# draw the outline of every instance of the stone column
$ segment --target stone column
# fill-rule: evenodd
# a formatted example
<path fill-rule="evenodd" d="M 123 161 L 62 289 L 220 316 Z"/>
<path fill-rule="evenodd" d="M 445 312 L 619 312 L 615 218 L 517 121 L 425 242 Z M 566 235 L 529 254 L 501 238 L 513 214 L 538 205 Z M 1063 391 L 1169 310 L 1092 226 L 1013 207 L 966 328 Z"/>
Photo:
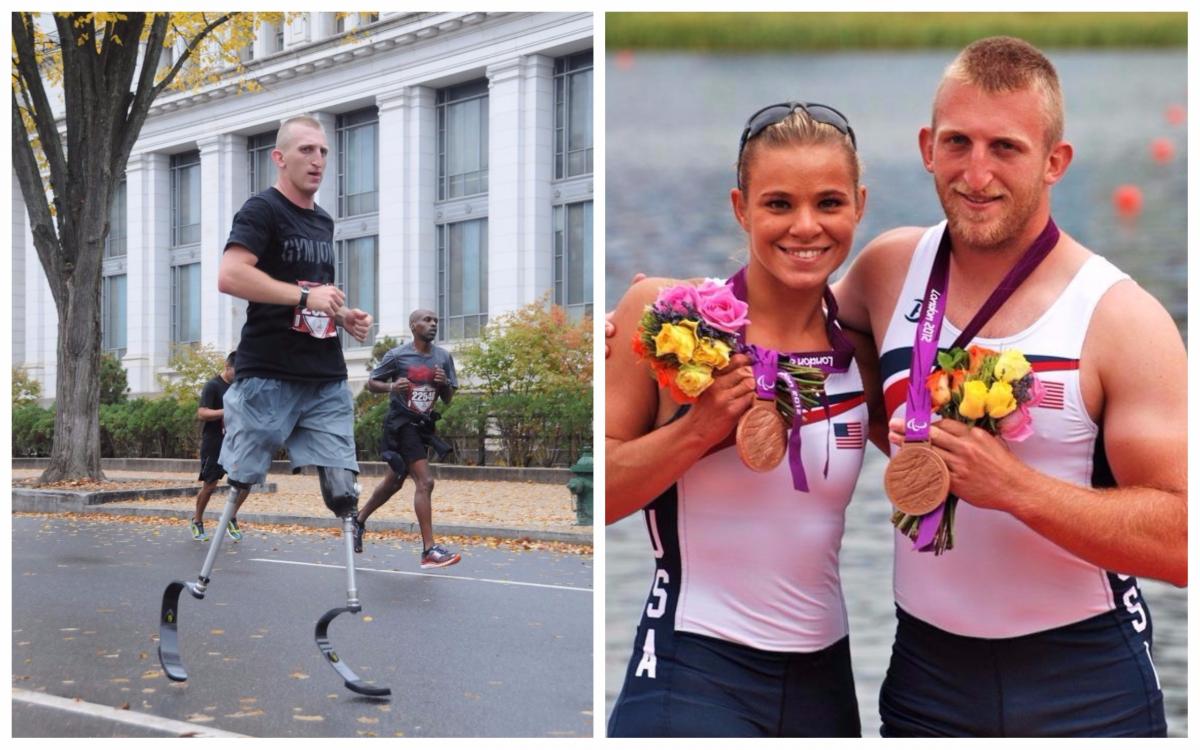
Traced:
<path fill-rule="evenodd" d="M 553 167 L 553 60 L 544 56 L 532 54 L 488 66 L 489 90 L 489 320 L 532 301 L 553 287 L 552 215 L 550 204 Z"/>
<path fill-rule="evenodd" d="M 382 93 L 376 97 L 379 114 L 379 298 L 379 336 L 409 337 L 408 314 L 419 306 L 437 310 L 437 256 L 434 223 L 434 200 L 436 193 L 436 151 L 437 147 L 435 91 L 427 87 L 409 86 Z"/>
<path fill-rule="evenodd" d="M 156 153 L 131 154 L 126 170 L 128 211 L 127 270 L 127 351 L 124 362 L 132 395 L 143 395 L 160 390 L 155 377 L 157 369 L 166 365 L 169 353 L 170 291 L 169 249 L 170 243 L 170 183 L 168 155 Z"/>
<path fill-rule="evenodd" d="M 245 302 L 235 304 L 235 299 L 218 291 L 218 273 L 224 247 L 232 225 L 233 216 L 248 196 L 248 169 L 247 138 L 232 134 L 218 134 L 198 140 L 201 164 L 201 341 L 226 352 L 236 346 L 245 314 Z"/>

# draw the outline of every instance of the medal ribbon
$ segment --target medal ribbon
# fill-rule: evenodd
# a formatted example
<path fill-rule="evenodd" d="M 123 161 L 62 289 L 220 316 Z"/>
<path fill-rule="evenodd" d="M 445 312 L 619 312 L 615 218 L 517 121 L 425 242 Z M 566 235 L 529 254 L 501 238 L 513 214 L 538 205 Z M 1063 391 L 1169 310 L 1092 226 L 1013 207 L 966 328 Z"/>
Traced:
<path fill-rule="evenodd" d="M 947 227 L 943 232 L 930 274 L 917 322 L 910 369 L 906 403 L 905 442 L 928 442 L 932 413 L 931 396 L 925 382 L 936 360 L 941 328 L 945 315 L 949 276 L 950 234 Z M 950 349 L 965 347 L 1017 289 L 1049 254 L 1058 242 L 1060 233 L 1053 219 L 1049 218 L 1043 230 L 1004 277 L 952 345 Z M 930 550 L 945 507 L 944 503 L 920 519 L 918 537 L 913 547 L 923 551 Z"/>
<path fill-rule="evenodd" d="M 744 329 L 738 333 L 738 350 L 751 357 L 756 386 L 756 397 L 775 402 L 776 379 L 782 379 L 788 388 L 793 407 L 792 423 L 788 443 L 788 459 L 794 487 L 797 491 L 808 492 L 809 488 L 801 454 L 801 432 L 804 410 L 798 387 L 790 374 L 778 367 L 779 359 L 784 357 L 790 364 L 815 368 L 826 374 L 846 372 L 853 360 L 854 346 L 836 324 L 837 303 L 827 285 L 822 293 L 826 308 L 826 333 L 834 349 L 822 351 L 784 353 L 768 348 L 745 343 Z M 747 295 L 746 270 L 744 266 L 727 281 L 736 298 L 745 303 Z M 829 427 L 827 423 L 826 458 L 823 474 L 828 475 L 830 453 L 829 442 Z M 821 398 L 828 418 L 829 410 L 828 399 L 822 388 Z"/>

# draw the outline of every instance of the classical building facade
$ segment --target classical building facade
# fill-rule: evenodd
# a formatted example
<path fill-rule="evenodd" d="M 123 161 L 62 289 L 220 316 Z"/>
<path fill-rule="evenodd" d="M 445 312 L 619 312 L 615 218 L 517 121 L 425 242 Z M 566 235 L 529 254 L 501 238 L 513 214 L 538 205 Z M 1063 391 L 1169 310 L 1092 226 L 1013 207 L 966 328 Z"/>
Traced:
<path fill-rule="evenodd" d="M 157 392 L 173 344 L 201 342 L 225 351 L 237 346 L 246 304 L 217 291 L 217 270 L 233 216 L 247 197 L 273 184 L 276 174 L 270 156 L 279 122 L 295 114 L 312 114 L 324 124 L 331 150 L 317 202 L 336 219 L 337 279 L 352 305 L 372 312 L 377 326 L 365 347 L 350 339 L 343 341 L 352 386 L 364 383 L 371 342 L 378 336 L 408 337 L 408 313 L 419 306 L 439 311 L 444 347 L 474 337 L 490 319 L 546 296 L 578 316 L 592 313 L 593 105 L 592 16 L 588 13 L 419 13 L 380 14 L 299 13 L 280 28 L 265 26 L 245 53 L 246 76 L 262 88 L 239 94 L 236 80 L 158 97 L 132 154 L 114 206 L 104 264 L 102 337 L 105 349 L 121 356 L 134 395 Z M 13 181 L 13 359 L 42 383 L 44 395 L 55 391 L 57 319 L 53 302 L 32 242 L 19 188 Z"/>

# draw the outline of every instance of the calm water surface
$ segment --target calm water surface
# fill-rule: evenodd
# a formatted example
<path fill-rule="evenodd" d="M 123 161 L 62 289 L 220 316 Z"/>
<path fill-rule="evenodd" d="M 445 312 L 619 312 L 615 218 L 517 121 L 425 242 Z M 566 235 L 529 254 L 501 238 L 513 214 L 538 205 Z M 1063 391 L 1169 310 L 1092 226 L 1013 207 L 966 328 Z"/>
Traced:
<path fill-rule="evenodd" d="M 884 229 L 902 225 L 929 225 L 943 218 L 932 184 L 919 159 L 916 132 L 928 120 L 933 91 L 952 52 L 858 53 L 803 56 L 702 56 L 686 54 L 637 54 L 629 67 L 608 62 L 606 100 L 606 306 L 611 309 L 636 270 L 656 275 L 729 275 L 742 263 L 744 242 L 728 206 L 738 139 L 746 115 L 768 103 L 796 99 L 829 103 L 846 113 L 855 129 L 865 167 L 869 206 L 856 238 L 856 250 Z M 1075 145 L 1075 158 L 1065 179 L 1053 190 L 1054 215 L 1061 228 L 1126 271 L 1168 308 L 1186 339 L 1186 127 L 1168 124 L 1164 112 L 1170 104 L 1186 105 L 1186 55 L 1182 52 L 1050 52 L 1062 80 L 1066 105 L 1066 138 Z M 840 563 L 850 622 L 852 657 L 865 736 L 878 735 L 878 694 L 894 634 L 890 507 L 882 491 L 883 456 L 870 452 L 849 510 Z M 606 528 L 606 715 L 619 690 L 653 569 L 643 523 L 639 514 Z M 1146 579 L 1141 586 L 1155 618 L 1155 660 L 1166 698 L 1170 736 L 1187 736 L 1187 591 Z M 1113 189 L 1124 182 L 1141 187 L 1144 212 L 1133 221 L 1117 220 L 1110 206 Z M 1165 136 L 1175 145 L 1176 157 L 1164 165 L 1150 159 L 1150 141 Z"/>

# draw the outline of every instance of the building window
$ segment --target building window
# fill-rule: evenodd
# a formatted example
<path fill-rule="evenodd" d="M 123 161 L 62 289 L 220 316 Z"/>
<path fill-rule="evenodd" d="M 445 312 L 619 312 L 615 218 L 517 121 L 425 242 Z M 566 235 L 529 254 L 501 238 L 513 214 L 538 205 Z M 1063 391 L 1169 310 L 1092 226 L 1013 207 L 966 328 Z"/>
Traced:
<path fill-rule="evenodd" d="M 277 135 L 277 130 L 252 136 L 248 139 L 249 185 L 249 194 L 253 195 L 263 191 L 272 186 L 278 173 L 271 157 L 271 153 L 274 149 Z"/>
<path fill-rule="evenodd" d="M 340 34 L 346 31 L 346 14 L 343 12 L 337 12 L 335 15 L 335 20 L 334 25 L 336 34 Z"/>
<path fill-rule="evenodd" d="M 368 25 L 378 21 L 380 16 L 379 13 L 361 13 L 359 17 L 360 19 L 360 25 Z"/>
<path fill-rule="evenodd" d="M 275 51 L 284 51 L 284 21 L 281 20 L 275 27 L 274 31 L 275 47 Z"/>
<path fill-rule="evenodd" d="M 589 50 L 555 60 L 555 178 L 560 179 L 593 173 L 593 116 L 592 93 L 593 72 L 592 51 Z"/>
<path fill-rule="evenodd" d="M 338 153 L 338 215 L 342 217 L 378 212 L 378 171 L 377 164 L 378 142 L 378 123 L 377 108 L 370 108 L 337 116 L 336 130 Z"/>
<path fill-rule="evenodd" d="M 127 343 L 126 306 L 127 275 L 103 276 L 101 294 L 101 334 L 103 351 L 115 353 L 118 357 L 125 355 Z"/>
<path fill-rule="evenodd" d="M 438 142 L 438 200 L 444 200 L 488 192 L 488 81 L 483 79 L 439 90 L 437 96 Z"/>
<path fill-rule="evenodd" d="M 172 156 L 170 162 L 171 186 L 171 246 L 180 246 L 194 244 L 200 242 L 200 213 L 201 207 L 200 184 L 200 155 L 198 150 Z"/>
<path fill-rule="evenodd" d="M 192 343 L 200 341 L 200 275 L 201 265 L 197 263 L 172 266 L 172 281 L 171 340 L 175 343 Z"/>
<path fill-rule="evenodd" d="M 592 276 L 592 249 L 593 205 L 591 201 L 562 205 L 554 207 L 555 289 L 555 303 L 567 309 L 572 319 L 577 320 L 584 316 L 591 316 L 593 311 Z"/>
<path fill-rule="evenodd" d="M 360 309 L 370 314 L 378 322 L 378 239 L 375 235 L 338 241 L 336 245 L 337 254 L 336 267 L 336 284 L 346 294 L 346 307 Z M 361 344 L 343 331 L 339 332 L 343 347 L 372 346 L 375 340 L 376 321 L 366 341 Z"/>
<path fill-rule="evenodd" d="M 488 319 L 488 278 L 487 219 L 438 225 L 438 280 L 439 284 L 438 311 L 440 320 L 439 339 L 448 340 L 478 337 Z"/>
<path fill-rule="evenodd" d="M 123 178 L 117 185 L 110 210 L 110 226 L 108 235 L 106 239 L 103 257 L 108 258 L 124 257 L 127 253 L 127 182 Z"/>

